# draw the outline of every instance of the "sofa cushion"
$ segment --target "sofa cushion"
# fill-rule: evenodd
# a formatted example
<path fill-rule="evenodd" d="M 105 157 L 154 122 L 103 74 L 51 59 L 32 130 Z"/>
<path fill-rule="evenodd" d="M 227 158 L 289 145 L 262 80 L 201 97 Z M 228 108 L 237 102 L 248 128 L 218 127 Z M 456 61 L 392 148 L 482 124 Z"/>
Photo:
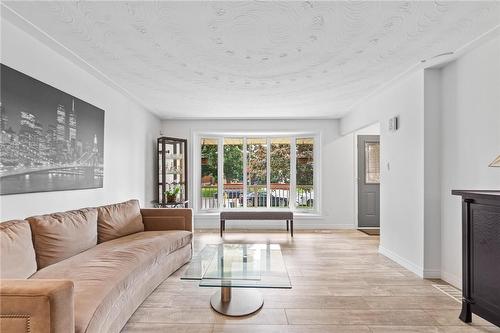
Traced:
<path fill-rule="evenodd" d="M 40 269 L 75 255 L 92 247 L 97 244 L 97 210 L 93 208 L 84 209 L 30 217 L 28 218 L 31 228 L 38 267 Z"/>
<path fill-rule="evenodd" d="M 141 214 L 138 200 L 130 200 L 125 202 L 104 206 L 98 207 L 98 239 L 99 243 L 105 242 L 114 239 L 138 232 L 144 231 L 144 227 Z"/>
<path fill-rule="evenodd" d="M 24 220 L 14 220 L 0 223 L 0 279 L 25 279 L 35 273 L 37 269 L 36 259 L 32 239 L 31 231 L 29 223 Z"/>
<path fill-rule="evenodd" d="M 80 254 L 38 271 L 30 278 L 37 279 L 69 279 L 73 281 L 75 286 L 75 322 L 76 332 L 97 331 L 107 331 L 102 325 L 108 324 L 94 321 L 112 321 L 109 313 L 115 313 L 122 306 L 121 302 L 136 304 L 137 307 L 161 280 L 157 281 L 155 285 L 147 288 L 135 298 L 131 296 L 137 290 L 141 288 L 143 284 L 147 285 L 156 279 L 155 271 L 165 269 L 167 257 L 179 249 L 190 246 L 192 234 L 186 231 L 147 231 L 133 234 L 102 243 Z M 187 261 L 189 257 L 181 263 L 176 264 L 175 270 Z M 88 329 L 89 325 L 100 329 Z"/>

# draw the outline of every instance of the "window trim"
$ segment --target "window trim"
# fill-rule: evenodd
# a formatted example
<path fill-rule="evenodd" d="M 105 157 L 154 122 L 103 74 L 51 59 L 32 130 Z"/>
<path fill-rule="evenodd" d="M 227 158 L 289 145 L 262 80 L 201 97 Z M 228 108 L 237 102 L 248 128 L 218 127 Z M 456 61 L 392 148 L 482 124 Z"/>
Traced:
<path fill-rule="evenodd" d="M 290 198 L 296 198 L 296 138 L 309 137 L 314 138 L 314 145 L 313 149 L 314 163 L 313 188 L 315 199 L 312 209 L 297 208 L 295 204 L 295 200 L 290 200 L 288 208 L 283 208 L 269 207 L 269 202 L 267 203 L 267 207 L 257 208 L 251 208 L 251 211 L 278 211 L 289 210 L 302 215 L 321 215 L 321 203 L 322 199 L 320 182 L 322 169 L 321 158 L 321 131 L 275 131 L 271 132 L 253 131 L 202 131 L 192 131 L 192 138 L 193 146 L 191 150 L 193 164 L 191 178 L 191 184 L 193 184 L 192 198 L 191 202 L 195 214 L 204 215 L 208 215 L 227 210 L 232 210 L 232 208 L 223 208 L 224 200 L 223 196 L 218 195 L 218 207 L 209 209 L 201 209 L 201 198 L 200 194 L 201 188 L 201 138 L 208 138 L 217 139 L 218 145 L 218 173 L 223 172 L 224 160 L 223 162 L 224 137 L 260 138 L 265 137 L 267 141 L 267 148 L 268 152 L 267 157 L 269 166 L 270 159 L 270 138 L 289 137 L 291 138 L 290 150 Z M 244 140 L 243 157 L 243 170 L 246 170 L 247 159 L 246 144 L 246 140 Z M 218 193 L 223 193 L 223 176 L 218 174 Z M 247 173 L 243 171 L 243 184 L 246 189 Z M 244 200 L 244 205 L 240 210 L 245 211 L 249 211 Z M 270 178 L 268 174 L 267 181 L 267 188 L 270 188 Z M 270 174 L 270 166 L 266 172 Z M 268 194 L 267 201 L 271 201 Z"/>

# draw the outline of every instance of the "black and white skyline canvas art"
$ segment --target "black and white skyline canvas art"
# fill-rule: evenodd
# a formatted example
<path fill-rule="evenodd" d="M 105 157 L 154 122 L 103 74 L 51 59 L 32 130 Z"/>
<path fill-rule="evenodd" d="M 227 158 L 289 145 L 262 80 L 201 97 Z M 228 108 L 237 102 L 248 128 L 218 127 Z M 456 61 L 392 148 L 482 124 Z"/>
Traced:
<path fill-rule="evenodd" d="M 104 110 L 98 108 L 77 98 L 0 63 L 0 128 L 1 132 L 0 151 L 0 195 L 35 192 L 99 188 L 103 186 L 104 128 Z"/>

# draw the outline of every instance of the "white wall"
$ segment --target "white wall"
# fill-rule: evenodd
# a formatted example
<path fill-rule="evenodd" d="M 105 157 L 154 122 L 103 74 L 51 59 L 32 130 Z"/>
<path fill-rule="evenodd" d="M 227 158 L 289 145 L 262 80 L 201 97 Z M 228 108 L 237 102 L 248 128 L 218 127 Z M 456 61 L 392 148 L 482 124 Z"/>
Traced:
<path fill-rule="evenodd" d="M 475 48 L 441 70 L 442 110 L 442 143 L 441 166 L 442 170 L 441 187 L 441 200 L 442 240 L 441 244 L 442 258 L 442 278 L 461 288 L 461 204 L 460 197 L 451 196 L 451 189 L 500 189 L 500 168 L 489 168 L 488 165 L 500 152 L 500 36 L 496 38 Z"/>
<path fill-rule="evenodd" d="M 277 131 L 281 132 L 308 131 L 321 131 L 321 190 L 320 203 L 321 211 L 319 216 L 309 216 L 297 217 L 294 225 L 298 228 L 354 228 L 354 222 L 354 188 L 353 184 L 354 178 L 353 152 L 352 145 L 352 136 L 346 136 L 340 137 L 338 133 L 338 121 L 334 120 L 206 120 L 200 121 L 190 120 L 165 120 L 163 124 L 163 135 L 189 139 L 191 152 L 193 147 L 192 142 L 193 133 L 200 131 L 238 131 L 242 132 L 259 131 Z M 196 227 L 201 228 L 218 228 L 217 216 L 197 214 L 195 219 Z M 274 227 L 279 226 L 283 227 L 283 223 L 264 223 L 252 222 L 252 226 L 256 224 L 260 227 Z M 249 224 L 235 222 L 227 226 L 245 227 Z M 193 162 L 191 158 L 188 163 L 192 166 Z M 191 201 L 193 202 L 193 193 L 191 193 Z"/>
<path fill-rule="evenodd" d="M 376 122 L 378 123 L 375 123 L 360 129 L 353 133 L 353 134 L 358 135 L 380 135 L 380 123 Z"/>
<path fill-rule="evenodd" d="M 346 134 L 377 121 L 381 122 L 381 231 L 380 252 L 421 276 L 428 277 L 439 277 L 461 288 L 461 207 L 460 198 L 451 196 L 451 189 L 500 189 L 500 169 L 487 166 L 500 152 L 500 36 L 484 41 L 449 64 L 410 73 L 356 106 L 340 123 L 341 134 Z M 387 132 L 387 120 L 394 115 L 400 115 L 400 129 L 393 133 Z"/>
<path fill-rule="evenodd" d="M 423 71 L 417 71 L 406 76 L 378 94 L 367 99 L 360 104 L 349 114 L 341 120 L 341 133 L 346 134 L 376 122 L 380 122 L 381 160 L 380 212 L 381 223 L 380 252 L 386 255 L 419 275 L 423 275 L 423 189 L 424 172 L 423 165 L 423 144 L 424 122 L 423 111 L 424 107 L 423 100 L 424 93 L 423 89 L 424 75 Z M 395 132 L 388 132 L 388 119 L 394 116 L 399 116 L 400 128 Z"/>
<path fill-rule="evenodd" d="M 2 18 L 1 27 L 1 62 L 6 65 L 105 110 L 104 179 L 104 187 L 99 189 L 37 193 L 31 194 L 7 195 L 0 197 L 1 205 L 0 220 L 23 218 L 35 214 L 39 214 L 110 203 L 133 198 L 139 199 L 143 205 L 153 200 L 154 190 L 153 182 L 154 168 L 154 141 L 160 131 L 160 120 L 156 117 L 126 97 L 51 49 L 6 20 Z"/>
<path fill-rule="evenodd" d="M 424 154 L 423 158 L 424 168 L 424 181 L 423 185 L 424 191 L 424 222 L 424 242 L 423 247 L 424 251 L 423 272 L 423 277 L 434 278 L 439 278 L 441 275 L 441 224 L 440 187 L 441 167 L 440 163 L 441 149 L 441 110 L 441 71 L 438 69 L 424 69 L 424 131 L 423 136 Z"/>

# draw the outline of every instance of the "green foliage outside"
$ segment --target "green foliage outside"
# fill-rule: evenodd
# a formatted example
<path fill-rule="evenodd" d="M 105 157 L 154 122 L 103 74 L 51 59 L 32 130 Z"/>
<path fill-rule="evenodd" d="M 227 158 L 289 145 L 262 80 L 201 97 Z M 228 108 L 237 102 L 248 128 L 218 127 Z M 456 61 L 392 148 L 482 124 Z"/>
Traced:
<path fill-rule="evenodd" d="M 296 167 L 296 171 L 297 179 L 296 181 L 297 185 L 313 185 L 313 144 L 301 144 L 297 146 L 297 152 L 296 154 L 298 162 Z"/>
<path fill-rule="evenodd" d="M 224 145 L 224 173 L 226 182 L 231 183 L 241 183 L 243 180 L 243 145 Z"/>
<path fill-rule="evenodd" d="M 271 144 L 271 153 L 270 160 L 271 166 L 270 179 L 271 183 L 290 184 L 290 144 Z"/>
<path fill-rule="evenodd" d="M 217 185 L 213 185 L 215 186 L 206 186 L 201 188 L 201 197 L 206 198 L 213 198 L 214 196 L 217 192 Z"/>
<path fill-rule="evenodd" d="M 202 163 L 201 170 L 202 176 L 210 176 L 214 177 L 214 182 L 216 185 L 218 179 L 217 166 L 217 145 L 201 145 L 201 155 L 203 159 L 207 159 L 207 163 Z"/>
<path fill-rule="evenodd" d="M 247 181 L 249 185 L 266 185 L 267 181 L 267 150 L 265 144 L 247 144 L 247 152 L 248 164 L 247 166 L 248 170 Z"/>

